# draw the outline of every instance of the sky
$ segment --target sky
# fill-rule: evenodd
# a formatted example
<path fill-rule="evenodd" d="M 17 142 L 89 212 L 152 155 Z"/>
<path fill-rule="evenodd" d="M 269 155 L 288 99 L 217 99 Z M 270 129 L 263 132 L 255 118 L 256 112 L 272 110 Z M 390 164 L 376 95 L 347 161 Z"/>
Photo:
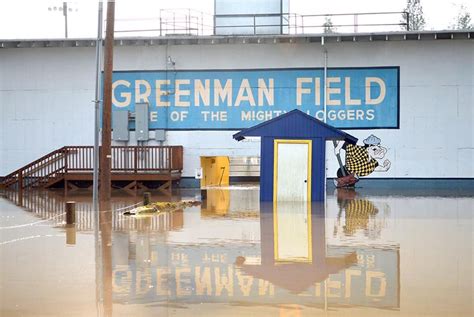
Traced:
<path fill-rule="evenodd" d="M 63 1 L 53 0 L 0 0 L 0 39 L 14 39 L 65 38 L 65 20 L 63 14 L 57 9 L 62 6 Z M 150 29 L 157 28 L 160 9 L 168 9 L 187 8 L 195 10 L 192 15 L 204 18 L 206 24 L 211 24 L 215 0 L 116 0 L 116 31 L 124 31 L 134 29 Z M 329 1 L 305 0 L 290 0 L 290 12 L 307 15 L 312 14 L 403 11 L 407 0 L 333 0 Z M 474 1 L 464 0 L 421 0 L 426 22 L 425 30 L 438 30 L 449 29 L 463 4 L 474 19 Z M 78 0 L 67 2 L 70 10 L 68 14 L 68 38 L 94 38 L 97 34 L 97 0 Z M 394 23 L 400 22 L 399 14 L 378 17 L 385 22 Z M 332 18 L 334 24 L 353 23 L 353 17 L 349 17 L 349 21 L 339 18 Z M 380 21 L 369 17 L 359 17 L 359 23 L 367 23 Z M 117 32 L 116 36 L 122 36 L 139 35 L 138 33 Z M 158 35 L 149 32 L 140 34 L 153 36 Z M 340 28 L 340 32 L 353 30 Z M 196 11 L 208 13 L 202 15 Z M 361 28 L 357 31 L 366 31 Z"/>

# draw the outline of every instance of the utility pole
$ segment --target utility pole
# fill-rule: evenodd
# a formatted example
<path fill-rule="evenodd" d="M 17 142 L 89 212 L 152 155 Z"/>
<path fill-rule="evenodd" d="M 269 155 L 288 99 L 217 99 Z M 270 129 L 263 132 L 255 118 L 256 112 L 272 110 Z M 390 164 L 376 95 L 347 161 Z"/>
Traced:
<path fill-rule="evenodd" d="M 64 27 L 65 37 L 67 40 L 68 36 L 68 17 L 69 13 L 76 12 L 78 11 L 78 8 L 73 6 L 73 7 L 65 1 L 64 0 L 61 6 L 50 6 L 48 7 L 48 11 L 57 12 L 62 12 L 62 13 L 64 17 Z"/>
<path fill-rule="evenodd" d="M 111 197 L 111 124 L 112 92 L 113 55 L 114 37 L 115 0 L 108 0 L 107 7 L 104 65 L 104 79 L 102 125 L 102 143 L 100 151 L 100 179 L 99 198 L 100 220 L 101 245 L 102 265 L 103 298 L 104 316 L 108 317 L 112 315 L 112 270 L 111 251 L 112 214 L 110 201 Z"/>
<path fill-rule="evenodd" d="M 112 82 L 113 60 L 114 30 L 115 4 L 115 0 L 108 0 L 107 8 L 107 12 L 105 44 L 104 67 L 104 85 L 103 98 L 102 127 L 102 144 L 100 152 L 100 186 L 99 190 L 100 210 L 101 212 L 110 211 L 111 185 L 111 119 L 112 97 Z"/>

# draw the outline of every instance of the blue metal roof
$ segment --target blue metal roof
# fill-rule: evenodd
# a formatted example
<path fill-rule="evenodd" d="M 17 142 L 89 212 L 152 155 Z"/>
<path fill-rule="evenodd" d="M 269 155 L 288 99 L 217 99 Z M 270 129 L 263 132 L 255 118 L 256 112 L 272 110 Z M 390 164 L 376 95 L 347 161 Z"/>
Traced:
<path fill-rule="evenodd" d="M 357 138 L 331 126 L 297 109 L 291 111 L 277 117 L 241 131 L 233 135 L 233 138 L 238 141 L 242 140 L 247 136 L 266 136 L 280 138 L 311 138 L 320 137 L 329 140 L 344 140 L 355 145 Z"/>

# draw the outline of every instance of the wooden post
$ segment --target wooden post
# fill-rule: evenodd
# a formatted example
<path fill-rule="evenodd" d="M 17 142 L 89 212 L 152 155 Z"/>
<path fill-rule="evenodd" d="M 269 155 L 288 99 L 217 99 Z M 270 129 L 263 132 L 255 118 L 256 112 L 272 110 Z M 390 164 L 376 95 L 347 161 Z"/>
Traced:
<path fill-rule="evenodd" d="M 115 3 L 113 0 L 109 0 L 107 4 L 107 19 L 105 44 L 104 67 L 103 115 L 102 116 L 102 144 L 100 154 L 100 186 L 99 190 L 100 202 L 103 205 L 110 201 L 111 195 L 111 119 L 112 97 L 112 82 L 113 60 L 114 30 L 115 8 Z M 100 208 L 101 211 L 105 210 L 104 208 Z"/>
<path fill-rule="evenodd" d="M 169 147 L 167 148 L 168 154 L 168 173 L 171 174 L 172 158 L 171 147 Z"/>
<path fill-rule="evenodd" d="M 64 166 L 65 174 L 67 174 L 68 170 L 68 151 L 65 146 L 63 149 L 64 162 Z"/>
<path fill-rule="evenodd" d="M 137 173 L 138 165 L 138 150 L 136 145 L 134 148 L 134 173 Z"/>
<path fill-rule="evenodd" d="M 76 219 L 75 210 L 75 201 L 69 201 L 67 202 L 66 203 L 66 208 L 65 206 L 66 212 L 66 224 L 69 225 L 75 224 Z"/>
<path fill-rule="evenodd" d="M 149 192 L 144 192 L 143 201 L 143 205 L 145 206 L 150 204 L 151 200 L 151 193 Z"/>
<path fill-rule="evenodd" d="M 18 180 L 18 205 L 21 206 L 23 205 L 23 170 L 21 170 L 19 171 Z"/>
<path fill-rule="evenodd" d="M 112 220 L 111 203 L 110 205 L 111 193 L 111 120 L 112 96 L 113 49 L 114 43 L 115 0 L 108 0 L 107 4 L 106 31 L 104 58 L 103 113 L 102 118 L 102 144 L 100 152 L 99 175 L 100 173 L 99 186 L 99 211 L 101 240 L 102 262 L 102 277 L 103 289 L 102 287 L 104 316 L 112 316 L 112 262 L 111 258 L 112 252 L 111 248 L 112 242 L 111 238 Z"/>

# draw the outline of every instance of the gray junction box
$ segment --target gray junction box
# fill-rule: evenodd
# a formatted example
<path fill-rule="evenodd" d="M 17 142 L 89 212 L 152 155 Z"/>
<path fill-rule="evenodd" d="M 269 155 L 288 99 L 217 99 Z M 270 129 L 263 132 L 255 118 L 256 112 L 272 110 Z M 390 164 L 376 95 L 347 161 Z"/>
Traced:
<path fill-rule="evenodd" d="M 157 130 L 155 130 L 155 140 L 157 141 L 161 141 L 161 142 L 165 141 L 166 137 L 165 139 L 165 130 L 159 129 Z"/>
<path fill-rule="evenodd" d="M 115 141 L 128 141 L 129 139 L 128 121 L 129 113 L 128 111 L 113 111 L 112 130 L 113 128 L 112 139 Z"/>
<path fill-rule="evenodd" d="M 137 141 L 145 141 L 149 140 L 149 119 L 148 104 L 146 103 L 139 103 L 135 104 L 135 123 L 136 137 Z"/>

